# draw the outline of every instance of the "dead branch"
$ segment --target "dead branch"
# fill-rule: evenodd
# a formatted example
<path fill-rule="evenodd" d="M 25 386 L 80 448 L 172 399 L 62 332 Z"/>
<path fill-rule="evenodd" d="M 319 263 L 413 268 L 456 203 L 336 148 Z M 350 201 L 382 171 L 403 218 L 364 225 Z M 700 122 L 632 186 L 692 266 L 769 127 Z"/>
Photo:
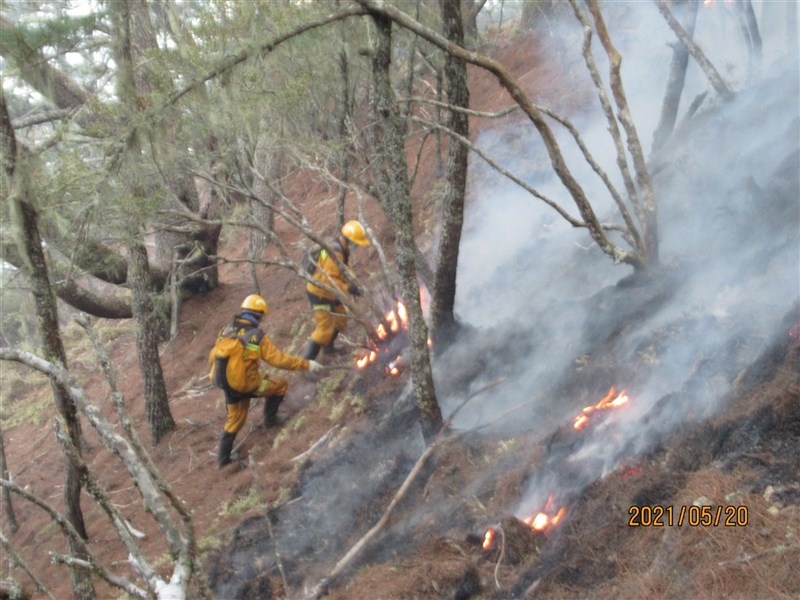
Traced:
<path fill-rule="evenodd" d="M 285 573 L 282 560 L 272 526 L 269 507 L 264 502 L 264 493 L 255 469 L 255 463 L 251 455 L 248 459 L 248 467 L 251 473 L 253 479 L 253 483 L 259 498 L 259 504 L 264 516 L 270 538 L 273 544 L 273 550 L 277 566 L 282 579 L 284 593 L 287 598 L 291 598 L 291 593 Z"/>
<path fill-rule="evenodd" d="M 634 159 L 634 164 L 641 189 L 637 189 L 630 171 L 617 119 L 606 91 L 591 49 L 593 30 L 588 18 L 575 0 L 570 0 L 573 11 L 583 27 L 584 37 L 582 48 L 582 54 L 598 94 L 598 98 L 605 114 L 609 132 L 615 147 L 617 166 L 622 176 L 626 191 L 638 220 L 641 232 L 634 226 L 620 198 L 614 197 L 635 242 L 634 247 L 645 257 L 649 248 L 656 248 L 655 231 L 650 231 L 650 220 L 655 225 L 655 198 L 647 171 L 636 131 L 629 113 L 620 75 L 621 56 L 612 45 L 598 7 L 590 5 L 601 42 L 609 58 L 612 91 L 619 111 L 619 119 L 625 129 L 628 139 L 628 147 Z M 645 202 L 641 202 L 640 191 L 644 194 Z M 648 220 L 648 213 L 653 218 Z"/>
<path fill-rule="evenodd" d="M 567 129 L 572 136 L 582 153 L 585 159 L 605 185 L 615 202 L 626 224 L 626 228 L 602 226 L 606 229 L 616 229 L 621 231 L 634 248 L 639 247 L 640 239 L 638 231 L 621 196 L 602 167 L 596 161 L 586 145 L 577 128 L 570 120 L 547 108 L 539 105 L 535 105 L 538 110 L 555 120 Z M 424 98 L 412 98 L 411 100 L 422 103 L 427 103 L 456 112 L 460 112 L 468 115 L 489 118 L 498 118 L 509 114 L 521 108 L 516 104 L 496 112 L 486 112 L 474 110 Z M 443 130 L 449 135 L 463 143 L 464 139 L 445 127 L 440 125 L 437 129 Z M 479 149 L 471 144 L 466 145 L 482 158 L 486 159 Z M 486 161 L 491 167 L 496 168 L 496 163 Z M 427 121 L 421 121 L 428 125 L 434 125 Z M 537 195 L 526 189 L 530 193 L 538 198 Z M 497 171 L 505 175 L 501 169 Z M 572 223 L 573 226 L 583 226 Z"/>
<path fill-rule="evenodd" d="M 724 100 L 728 101 L 733 99 L 735 95 L 723 80 L 719 73 L 700 48 L 690 37 L 671 12 L 665 0 L 654 0 L 660 12 L 677 36 L 700 66 L 714 89 Z"/>
<path fill-rule="evenodd" d="M 24 571 L 33 582 L 37 590 L 46 595 L 51 600 L 57 600 L 48 589 L 35 575 L 28 567 L 25 561 L 15 551 L 4 534 L 0 530 L 0 543 L 7 553 L 12 562 Z M 3 489 L 8 491 L 8 487 Z"/>
<path fill-rule="evenodd" d="M 423 38 L 451 55 L 489 71 L 495 76 L 502 87 L 506 89 L 537 129 L 548 153 L 553 169 L 564 187 L 568 190 L 585 222 L 589 234 L 603 252 L 609 255 L 616 262 L 625 262 L 636 267 L 643 266 L 644 257 L 633 253 L 625 253 L 614 244 L 606 234 L 591 205 L 585 191 L 569 169 L 558 143 L 543 114 L 538 110 L 517 80 L 497 61 L 487 56 L 466 49 L 448 40 L 437 32 L 421 24 L 393 6 L 373 0 L 356 0 L 359 4 L 367 8 L 373 13 L 380 14 Z"/>
<path fill-rule="evenodd" d="M 301 461 L 312 454 L 320 447 L 327 443 L 334 433 L 339 428 L 338 424 L 330 429 L 305 451 L 289 460 L 293 462 Z"/>
<path fill-rule="evenodd" d="M 498 530 L 501 536 L 501 551 L 494 569 L 494 579 L 496 587 L 499 591 L 503 588 L 500 584 L 498 575 L 500 567 L 504 558 L 506 549 L 506 545 L 505 534 L 503 527 L 499 525 Z"/>
<path fill-rule="evenodd" d="M 12 482 L 0 479 L 0 486 L 6 487 L 16 494 L 43 510 L 61 530 L 63 535 L 69 539 L 80 548 L 89 559 L 89 561 L 82 561 L 82 566 L 90 570 L 113 586 L 123 589 L 134 598 L 149 599 L 150 595 L 144 590 L 122 578 L 115 575 L 107 570 L 101 565 L 95 562 L 87 544 L 69 521 L 53 507 L 37 497 L 20 488 Z"/>
<path fill-rule="evenodd" d="M 438 130 L 446 132 L 449 136 L 463 144 L 474 152 L 488 164 L 498 172 L 510 180 L 535 197 L 541 200 L 556 211 L 563 218 L 574 227 L 579 228 L 587 227 L 587 224 L 575 218 L 568 213 L 553 200 L 532 187 L 496 162 L 477 146 L 466 138 L 447 128 L 443 125 L 416 117 L 412 117 L 413 121 Z"/>
<path fill-rule="evenodd" d="M 781 554 L 787 551 L 796 551 L 800 550 L 800 544 L 782 544 L 751 555 L 747 555 L 739 559 L 719 562 L 717 566 L 724 568 L 737 565 L 748 564 L 752 561 L 769 556 Z"/>
<path fill-rule="evenodd" d="M 454 409 L 448 418 L 444 426 L 448 429 L 458 412 L 472 400 L 487 391 L 501 384 L 507 380 L 507 377 L 502 377 L 487 384 L 469 394 L 465 400 L 458 406 Z"/>
<path fill-rule="evenodd" d="M 433 441 L 425 450 L 419 458 L 391 501 L 389 505 L 377 523 L 351 547 L 349 551 L 338 561 L 326 578 L 319 582 L 312 591 L 310 598 L 316 600 L 326 593 L 331 583 L 339 576 L 358 558 L 368 545 L 384 528 L 397 505 L 402 501 L 421 472 L 427 461 L 434 452 L 446 443 L 454 439 L 456 435 L 449 435 Z"/>
<path fill-rule="evenodd" d="M 76 321 L 83 327 L 94 347 L 97 355 L 101 363 L 101 367 L 112 391 L 112 396 L 120 422 L 136 455 L 151 479 L 180 517 L 185 531 L 185 542 L 187 550 L 185 555 L 177 554 L 184 562 L 184 567 L 189 566 L 190 572 L 197 575 L 196 580 L 201 597 L 206 598 L 212 597 L 207 586 L 205 574 L 201 563 L 195 559 L 197 552 L 194 528 L 190 513 L 182 501 L 174 493 L 169 485 L 162 477 L 150 457 L 132 425 L 126 409 L 108 353 L 100 340 L 87 315 L 80 313 L 76 317 Z M 138 487 L 140 482 L 134 477 Z"/>
<path fill-rule="evenodd" d="M 167 541 L 174 559 L 173 572 L 169 582 L 162 581 L 156 573 L 148 582 L 155 586 L 156 594 L 164 597 L 183 598 L 193 573 L 201 574 L 196 559 L 196 549 L 190 514 L 159 475 L 154 465 L 145 452 L 143 457 L 138 456 L 143 450 L 135 437 L 129 440 L 118 434 L 112 425 L 101 416 L 98 408 L 89 401 L 83 389 L 75 385 L 74 380 L 67 369 L 18 348 L 0 348 L 0 360 L 13 360 L 22 363 L 51 377 L 65 387 L 70 397 L 96 431 L 106 447 L 117 455 L 135 481 L 146 511 L 153 517 Z M 181 517 L 186 531 L 186 536 L 177 528 L 159 493 L 164 495 Z M 207 587 L 202 579 L 199 583 L 201 596 L 209 598 Z M 129 532 L 123 525 L 122 542 Z M 137 564 L 137 570 L 141 573 L 148 568 Z"/>

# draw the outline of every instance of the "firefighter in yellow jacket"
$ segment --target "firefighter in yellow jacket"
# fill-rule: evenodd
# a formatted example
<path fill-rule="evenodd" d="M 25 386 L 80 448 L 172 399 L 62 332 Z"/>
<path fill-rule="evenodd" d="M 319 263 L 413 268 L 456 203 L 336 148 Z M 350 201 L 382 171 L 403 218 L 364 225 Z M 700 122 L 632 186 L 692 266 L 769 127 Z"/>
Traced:
<path fill-rule="evenodd" d="M 254 294 L 246 297 L 241 306 L 241 313 L 220 331 L 216 343 L 209 356 L 210 378 L 213 383 L 224 391 L 227 414 L 227 418 L 219 444 L 218 461 L 220 468 L 230 463 L 234 439 L 245 423 L 250 405 L 250 398 L 264 397 L 264 426 L 278 425 L 277 410 L 288 390 L 288 383 L 285 378 L 264 373 L 260 368 L 260 360 L 279 369 L 316 372 L 323 367 L 317 362 L 288 354 L 278 349 L 259 327 L 262 320 L 270 311 L 264 297 Z"/>
<path fill-rule="evenodd" d="M 306 287 L 307 295 L 314 315 L 315 328 L 311 335 L 304 352 L 304 358 L 308 360 L 315 359 L 323 347 L 327 353 L 333 351 L 335 339 L 346 325 L 345 308 L 333 294 L 316 284 L 309 282 Z M 339 288 L 344 294 L 359 296 L 358 286 L 348 285 L 347 280 L 334 260 L 324 248 L 315 259 L 313 277 L 316 281 Z M 365 230 L 360 221 L 352 220 L 344 224 L 337 239 L 330 244 L 331 249 L 345 266 L 349 263 L 351 243 L 361 246 L 371 245 Z"/>

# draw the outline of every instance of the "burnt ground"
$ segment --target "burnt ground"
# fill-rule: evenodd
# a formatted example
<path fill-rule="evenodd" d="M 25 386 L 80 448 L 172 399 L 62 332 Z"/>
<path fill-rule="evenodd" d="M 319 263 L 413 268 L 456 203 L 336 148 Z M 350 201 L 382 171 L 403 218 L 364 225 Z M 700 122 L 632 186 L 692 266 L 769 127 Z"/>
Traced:
<path fill-rule="evenodd" d="M 800 590 L 796 568 L 800 522 L 800 381 L 800 346 L 797 310 L 776 319 L 775 340 L 755 361 L 746 363 L 747 328 L 727 352 L 699 365 L 685 388 L 660 400 L 665 415 L 685 414 L 664 437 L 651 439 L 626 462 L 626 446 L 614 449 L 615 468 L 597 478 L 605 466 L 566 460 L 597 437 L 594 431 L 574 432 L 570 419 L 555 418 L 547 436 L 530 432 L 527 414 L 512 428 L 467 433 L 441 446 L 375 542 L 342 578 L 332 583 L 329 598 L 364 598 L 681 597 L 796 597 Z M 291 418 L 281 431 L 258 428 L 258 405 L 240 437 L 252 462 L 217 470 L 214 453 L 225 410 L 219 393 L 207 386 L 207 353 L 218 330 L 252 288 L 249 270 L 243 263 L 222 266 L 220 289 L 183 305 L 180 335 L 161 350 L 177 430 L 150 451 L 162 474 L 191 510 L 206 572 L 219 599 L 300 597 L 322 579 L 345 552 L 379 519 L 423 449 L 405 375 L 388 379 L 378 370 L 339 369 L 318 382 L 290 373 L 290 391 L 281 412 Z M 46 414 L 41 423 L 20 425 L 4 431 L 9 467 L 17 483 L 57 506 L 61 504 L 63 459 Z M 277 345 L 299 353 L 311 326 L 301 281 L 275 267 L 258 267 L 259 281 L 272 308 L 267 327 Z M 125 472 L 86 426 L 87 461 L 131 523 L 146 534 L 143 549 L 166 571 L 165 545 Z M 10 541 L 56 598 L 71 597 L 64 569 L 51 564 L 46 550 L 65 551 L 66 543 L 41 511 L 15 500 L 19 528 Z M 619 318 L 583 330 L 586 349 L 612 346 L 626 326 L 673 291 L 665 284 L 630 291 L 622 284 L 588 300 Z M 607 379 L 637 382 L 642 365 L 608 357 L 566 367 L 552 395 L 577 399 L 566 409 L 573 414 L 585 399 L 603 397 Z M 526 488 L 556 475 L 573 482 L 558 501 L 568 509 L 565 521 L 528 540 L 510 518 Z M 629 527 L 630 506 L 692 506 L 746 506 L 747 525 Z M 494 52 L 529 88 L 579 106 L 582 98 L 552 63 L 536 62 L 540 50 L 529 40 Z M 129 411 L 143 436 L 147 429 L 130 322 L 108 343 Z M 124 573 L 126 553 L 100 511 L 87 495 L 82 502 L 93 549 L 100 560 Z M 93 354 L 71 333 L 72 369 L 106 415 L 113 412 L 105 382 L 96 374 Z M 692 414 L 693 386 L 709 386 L 722 379 L 734 384 L 724 399 L 725 410 L 714 415 Z M 477 109 L 494 110 L 509 103 L 504 93 L 487 77 L 471 71 L 472 102 Z M 301 208 L 318 206 L 328 193 L 299 175 L 287 190 Z M 508 533 L 507 550 L 480 548 L 485 529 L 501 525 Z M 700 326 L 694 316 L 671 323 L 637 350 L 657 345 L 659 337 Z M 427 191 L 437 183 L 428 148 L 414 189 Z M 246 234 L 226 231 L 222 254 L 243 257 Z M 374 206 L 366 215 L 385 242 L 391 235 Z M 378 268 L 374 254 L 355 258 L 356 269 L 366 273 Z M 435 218 L 433 202 L 418 206 L 419 224 L 430 224 Z M 472 375 L 468 369 L 443 385 L 467 390 Z M 313 227 L 327 227 L 329 215 L 314 208 L 308 212 Z M 32 584 L 18 568 L 10 572 L 36 598 Z M 98 598 L 121 597 L 98 582 Z M 467 332 L 471 344 L 481 344 L 481 332 Z M 422 246 L 430 245 L 430 231 L 420 230 Z M 352 356 L 341 356 L 336 364 L 351 367 Z M 278 223 L 279 234 L 293 238 L 288 226 Z M 306 458 L 294 460 L 327 435 Z M 614 301 L 624 288 L 627 305 Z"/>

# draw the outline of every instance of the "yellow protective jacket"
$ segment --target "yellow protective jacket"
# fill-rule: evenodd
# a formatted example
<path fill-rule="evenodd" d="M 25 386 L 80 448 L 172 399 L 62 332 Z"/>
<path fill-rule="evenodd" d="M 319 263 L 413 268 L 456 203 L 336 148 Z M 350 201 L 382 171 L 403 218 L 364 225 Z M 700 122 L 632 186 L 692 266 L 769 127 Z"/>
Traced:
<path fill-rule="evenodd" d="M 308 370 L 309 361 L 286 353 L 277 348 L 271 340 L 258 328 L 245 320 L 236 319 L 233 323 L 224 327 L 219 333 L 216 342 L 209 355 L 210 379 L 215 384 L 215 367 L 216 359 L 227 359 L 227 366 L 225 370 L 225 378 L 228 386 L 234 391 L 242 393 L 250 393 L 257 389 L 263 377 L 259 368 L 259 359 L 277 368 L 288 370 Z"/>
<path fill-rule="evenodd" d="M 344 276 L 334 260 L 325 249 L 321 249 L 316 265 L 316 268 L 313 275 L 314 279 L 330 286 L 332 281 L 344 294 L 348 294 L 348 285 Z M 334 295 L 323 288 L 309 282 L 306 286 L 307 293 L 322 299 L 335 301 L 336 299 Z M 344 265 L 348 265 L 349 253 L 340 242 L 337 241 L 329 245 L 339 259 Z"/>

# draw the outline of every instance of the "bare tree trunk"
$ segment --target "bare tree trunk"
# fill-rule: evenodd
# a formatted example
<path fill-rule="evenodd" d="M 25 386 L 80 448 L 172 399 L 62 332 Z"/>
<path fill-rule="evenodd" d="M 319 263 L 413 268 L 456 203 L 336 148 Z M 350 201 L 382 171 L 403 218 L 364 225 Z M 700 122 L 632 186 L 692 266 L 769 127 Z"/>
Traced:
<path fill-rule="evenodd" d="M 158 320 L 149 289 L 148 256 L 144 243 L 139 239 L 133 238 L 128 241 L 129 269 L 133 294 L 132 306 L 136 324 L 136 341 L 140 372 L 142 376 L 146 412 L 153 444 L 157 444 L 166 433 L 175 429 L 176 425 L 169 409 L 168 398 L 158 351 Z"/>
<path fill-rule="evenodd" d="M 171 93 L 173 85 L 162 59 L 150 18 L 148 4 L 142 0 L 117 0 L 110 5 L 114 22 L 115 58 L 119 66 L 118 92 L 135 113 L 153 105 L 153 93 Z M 151 157 L 168 193 L 164 195 L 167 208 L 184 209 L 197 213 L 200 204 L 186 152 L 170 152 L 170 144 L 179 147 L 183 134 L 181 119 L 174 106 L 164 110 L 157 125 L 149 130 L 146 135 Z M 216 266 L 208 257 L 215 254 L 217 238 L 212 231 L 187 232 L 185 220 L 167 216 L 155 231 L 156 255 L 162 264 L 169 260 L 177 248 L 179 263 L 183 270 L 180 274 L 184 287 L 205 291 L 217 282 Z M 202 269 L 203 273 L 193 273 Z"/>
<path fill-rule="evenodd" d="M 345 224 L 345 203 L 347 187 L 349 176 L 349 163 L 348 122 L 350 115 L 351 102 L 350 95 L 349 66 L 347 53 L 346 24 L 343 20 L 339 25 L 341 46 L 339 51 L 338 64 L 340 83 L 340 103 L 337 128 L 338 141 L 341 146 L 339 150 L 339 173 L 340 183 L 337 198 L 336 221 L 338 230 Z"/>
<path fill-rule="evenodd" d="M 10 203 L 10 211 L 19 229 L 21 253 L 29 269 L 31 285 L 37 316 L 41 345 L 46 359 L 66 368 L 67 362 L 59 327 L 56 299 L 50 286 L 48 270 L 37 222 L 37 215 L 29 195 L 27 165 L 20 153 L 7 109 L 5 98 L 0 89 L 0 148 L 5 172 L 14 185 L 14 190 L 6 195 Z M 88 538 L 80 506 L 81 484 L 76 464 L 65 455 L 66 479 L 64 489 L 65 511 L 67 518 L 81 537 Z M 76 408 L 64 386 L 50 378 L 56 407 L 64 422 L 67 435 L 80 456 L 81 441 L 81 430 Z M 70 568 L 74 598 L 78 600 L 88 600 L 94 597 L 94 589 L 91 577 L 80 569 Z M 70 552 L 80 559 L 86 556 L 77 544 L 70 542 Z"/>
<path fill-rule="evenodd" d="M 681 43 L 674 43 L 670 72 L 661 112 L 659 123 L 654 133 L 652 152 L 656 152 L 663 146 L 674 130 L 689 59 L 689 53 L 685 45 Z M 689 38 L 693 37 L 694 30 L 699 3 L 691 0 L 683 4 L 682 8 L 685 9 L 686 32 Z"/>
<path fill-rule="evenodd" d="M 262 120 L 259 129 L 259 135 L 253 158 L 255 170 L 253 185 L 253 193 L 264 202 L 249 200 L 251 215 L 253 221 L 263 226 L 264 230 L 250 229 L 248 236 L 248 259 L 252 261 L 256 260 L 266 248 L 268 243 L 268 234 L 274 231 L 274 212 L 266 205 L 272 205 L 276 199 L 267 181 L 273 178 L 275 157 L 271 156 L 267 122 Z M 255 263 L 251 261 L 250 266 L 254 292 L 260 293 L 260 286 L 256 274 Z"/>
<path fill-rule="evenodd" d="M 436 96 L 438 104 L 435 108 L 436 112 L 435 116 L 437 124 L 442 121 L 441 115 L 442 111 L 440 104 L 444 102 L 444 74 L 442 69 L 436 68 Z M 441 132 L 437 129 L 435 136 L 436 176 L 439 177 L 443 174 L 444 168 L 442 158 L 442 137 Z"/>
<path fill-rule="evenodd" d="M 737 13 L 743 34 L 748 46 L 749 64 L 752 71 L 757 71 L 761 68 L 762 54 L 762 39 L 759 30 L 756 18 L 752 5 L 751 0 L 737 0 Z"/>
<path fill-rule="evenodd" d="M 456 281 L 466 188 L 469 149 L 452 138 L 448 144 L 448 157 L 446 173 L 446 187 L 442 209 L 441 231 L 431 305 L 431 326 L 433 333 L 434 347 L 439 348 L 451 339 L 456 325 L 454 311 Z M 448 53 L 445 60 L 445 72 L 447 83 L 447 96 L 450 106 L 469 108 L 469 95 L 466 62 Z M 450 41 L 463 47 L 464 41 L 460 4 L 456 2 L 442 2 L 440 6 L 444 35 Z M 468 116 L 464 111 L 448 111 L 446 127 L 464 138 L 469 138 L 469 125 Z"/>
<path fill-rule="evenodd" d="M 11 494 L 7 487 L 2 489 L 2 497 L 0 501 L 2 504 L 2 510 L 0 517 L 3 517 L 11 533 L 15 533 L 18 527 L 11 499 Z M 7 466 L 2 429 L 0 427 L 0 478 L 7 480 L 11 479 Z"/>
<path fill-rule="evenodd" d="M 373 91 L 372 104 L 372 113 L 374 125 L 371 129 L 373 146 L 377 155 L 373 163 L 377 169 L 382 170 L 386 164 L 390 173 L 377 178 L 386 183 L 386 189 L 380 190 L 389 209 L 389 216 L 395 228 L 397 249 L 396 262 L 400 276 L 403 299 L 409 314 L 409 332 L 411 344 L 411 367 L 414 392 L 424 439 L 429 444 L 443 425 L 441 411 L 436 398 L 427 343 L 428 333 L 421 306 L 416 272 L 412 206 L 408 178 L 404 139 L 405 125 L 395 103 L 390 77 L 392 21 L 385 16 L 372 14 L 377 33 L 372 58 Z"/>

